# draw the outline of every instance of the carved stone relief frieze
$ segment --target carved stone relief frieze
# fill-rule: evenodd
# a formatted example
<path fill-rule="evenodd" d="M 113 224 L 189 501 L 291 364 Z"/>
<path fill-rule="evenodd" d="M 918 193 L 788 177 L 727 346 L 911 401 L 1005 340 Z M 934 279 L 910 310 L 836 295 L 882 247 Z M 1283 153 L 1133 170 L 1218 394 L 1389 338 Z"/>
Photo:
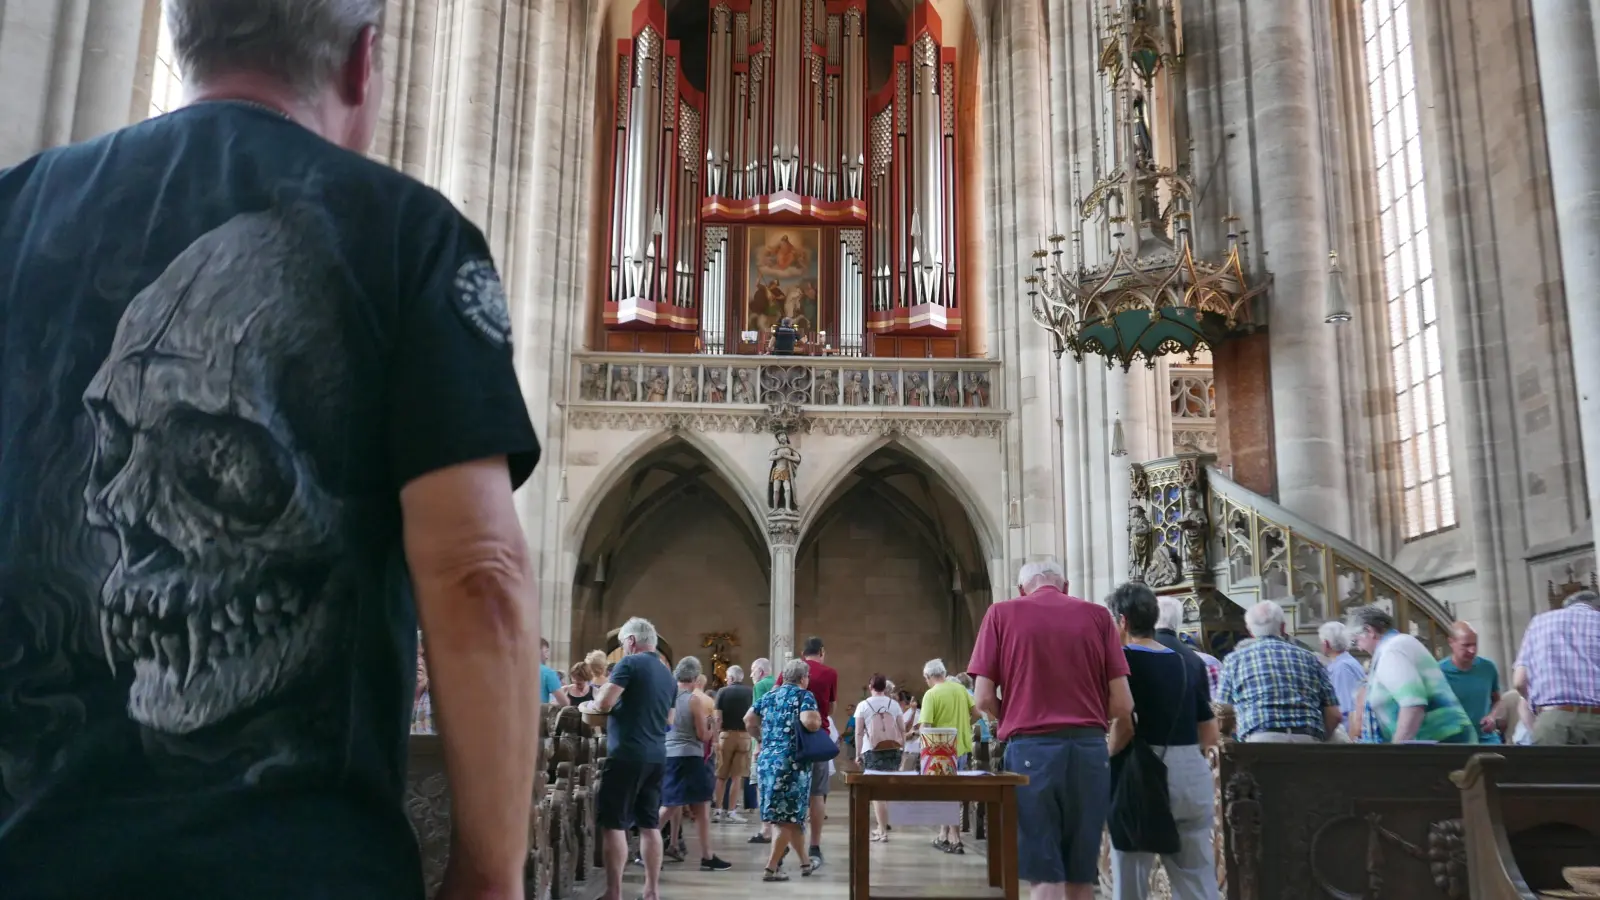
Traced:
<path fill-rule="evenodd" d="M 782 402 L 818 406 L 985 410 L 993 408 L 990 369 L 902 365 L 890 367 L 835 362 L 831 359 L 805 359 L 777 364 L 706 363 L 698 359 L 666 364 L 646 360 L 636 364 L 620 361 L 580 361 L 577 375 L 579 400 L 586 403 L 763 404 Z"/>

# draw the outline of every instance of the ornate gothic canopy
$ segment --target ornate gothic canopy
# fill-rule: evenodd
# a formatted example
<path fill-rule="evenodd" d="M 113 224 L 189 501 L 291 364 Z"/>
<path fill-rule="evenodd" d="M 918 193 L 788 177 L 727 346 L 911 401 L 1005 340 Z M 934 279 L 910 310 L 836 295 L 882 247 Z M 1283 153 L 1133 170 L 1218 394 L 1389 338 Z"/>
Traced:
<path fill-rule="evenodd" d="M 1069 236 L 1057 233 L 1032 254 L 1036 266 L 1025 279 L 1034 320 L 1051 333 L 1056 355 L 1069 351 L 1079 360 L 1089 353 L 1126 368 L 1139 356 L 1151 363 L 1160 356 L 1181 353 L 1189 355 L 1264 324 L 1256 301 L 1270 281 L 1247 277 L 1232 216 L 1226 244 L 1208 256 L 1195 247 L 1191 227 L 1195 195 L 1188 164 L 1163 164 L 1188 152 L 1181 51 L 1181 28 L 1171 4 L 1145 0 L 1125 0 L 1108 10 L 1102 22 L 1100 69 L 1111 103 L 1112 167 L 1078 202 L 1081 221 L 1102 220 L 1110 224 L 1110 257 L 1091 268 L 1084 261 L 1082 224 Z M 1153 109 L 1156 96 L 1168 98 L 1160 108 Z M 1071 258 L 1062 246 L 1071 241 Z"/>

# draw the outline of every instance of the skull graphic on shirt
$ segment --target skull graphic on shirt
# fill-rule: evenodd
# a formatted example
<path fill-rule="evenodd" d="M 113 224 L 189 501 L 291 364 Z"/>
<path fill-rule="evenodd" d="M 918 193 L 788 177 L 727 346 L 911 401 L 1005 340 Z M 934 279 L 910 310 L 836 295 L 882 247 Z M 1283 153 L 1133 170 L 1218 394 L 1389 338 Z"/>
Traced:
<path fill-rule="evenodd" d="M 349 363 L 343 344 L 335 262 L 312 228 L 288 212 L 241 214 L 197 240 L 127 306 L 110 351 L 84 395 L 96 441 L 85 493 L 89 524 L 114 533 L 119 553 L 101 592 L 99 616 L 105 653 L 113 668 L 131 661 L 134 677 L 127 708 L 134 721 L 159 732 L 184 735 L 247 710 L 299 682 L 331 653 L 348 604 L 341 599 L 350 582 L 344 551 L 347 505 L 327 483 L 327 469 L 341 448 L 338 430 L 351 411 Z"/>

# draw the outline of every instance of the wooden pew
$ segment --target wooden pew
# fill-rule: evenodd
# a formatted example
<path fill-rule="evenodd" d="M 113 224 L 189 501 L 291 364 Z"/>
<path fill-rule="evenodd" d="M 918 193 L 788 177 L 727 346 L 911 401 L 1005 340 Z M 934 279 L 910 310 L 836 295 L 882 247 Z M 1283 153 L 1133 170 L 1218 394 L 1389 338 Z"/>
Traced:
<path fill-rule="evenodd" d="M 1216 814 L 1223 820 L 1229 900 L 1270 900 L 1320 897 L 1413 900 L 1467 900 L 1469 893 L 1461 792 L 1450 779 L 1480 748 L 1468 745 L 1420 745 L 1398 746 L 1226 743 L 1220 755 L 1218 773 L 1223 801 Z M 1600 771 L 1600 755 L 1590 748 L 1504 747 L 1500 782 L 1524 785 L 1571 785 L 1593 782 Z M 1514 846 L 1520 838 L 1531 847 L 1551 839 L 1574 840 L 1570 826 L 1552 826 L 1534 803 L 1517 802 L 1505 812 Z"/>
<path fill-rule="evenodd" d="M 1600 784 L 1592 782 L 1600 775 L 1600 766 L 1592 765 L 1587 784 L 1513 783 L 1507 780 L 1508 760 L 1503 753 L 1479 753 L 1472 756 L 1464 768 L 1450 777 L 1459 790 L 1464 831 L 1468 897 L 1472 900 L 1537 900 L 1540 891 L 1567 887 L 1560 870 L 1565 866 L 1592 866 L 1600 863 Z"/>
<path fill-rule="evenodd" d="M 525 887 L 529 900 L 558 900 L 595 894 L 603 878 L 594 870 L 604 864 L 595 819 L 595 795 L 598 789 L 605 745 L 603 736 L 585 724 L 576 709 L 545 706 L 541 721 L 540 771 L 536 772 Z M 440 742 L 437 735 L 415 734 L 410 737 L 407 808 L 421 851 L 425 888 L 429 898 L 437 892 L 448 858 L 450 839 L 450 801 Z"/>

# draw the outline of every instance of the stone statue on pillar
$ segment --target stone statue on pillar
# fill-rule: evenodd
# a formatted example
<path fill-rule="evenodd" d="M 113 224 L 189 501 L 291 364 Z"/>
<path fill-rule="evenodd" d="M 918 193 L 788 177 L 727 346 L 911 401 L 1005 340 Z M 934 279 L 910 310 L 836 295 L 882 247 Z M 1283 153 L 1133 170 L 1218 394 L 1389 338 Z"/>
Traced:
<path fill-rule="evenodd" d="M 801 455 L 791 446 L 788 433 L 784 431 L 776 431 L 775 436 L 778 445 L 769 454 L 770 465 L 768 501 L 770 510 L 797 513 L 797 503 L 794 492 L 794 478 L 801 461 Z"/>

